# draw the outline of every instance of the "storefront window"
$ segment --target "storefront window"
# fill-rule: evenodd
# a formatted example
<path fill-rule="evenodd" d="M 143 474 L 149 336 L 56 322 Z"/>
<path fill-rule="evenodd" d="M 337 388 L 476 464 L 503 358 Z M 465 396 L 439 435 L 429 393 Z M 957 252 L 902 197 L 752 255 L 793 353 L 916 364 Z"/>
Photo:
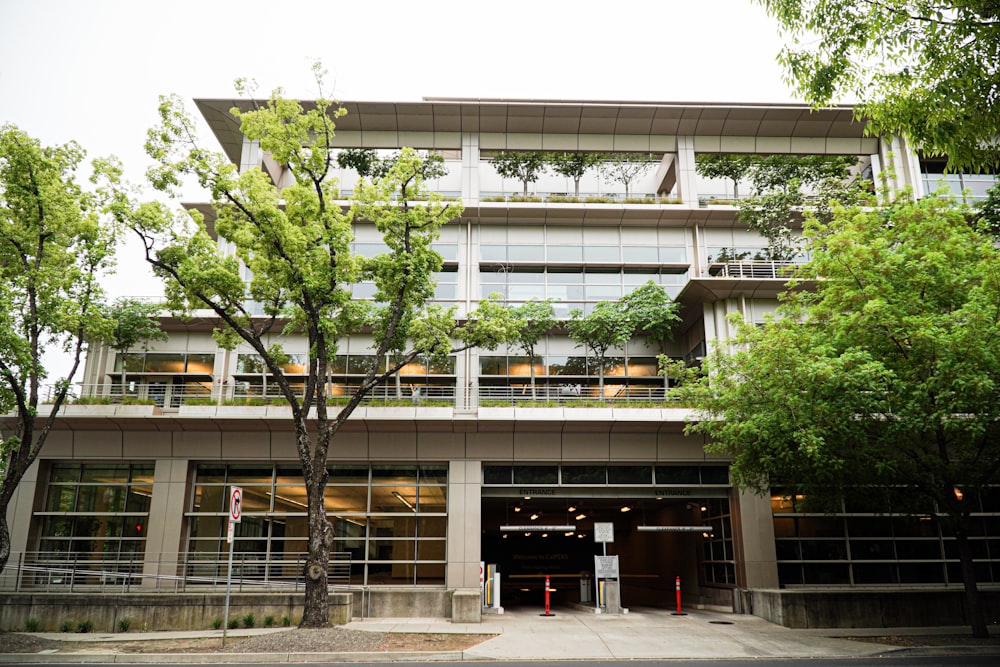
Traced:
<path fill-rule="evenodd" d="M 443 583 L 447 521 L 447 466 L 443 464 L 331 464 L 325 502 L 328 517 L 334 529 L 334 551 L 349 554 L 351 583 L 416 584 Z M 197 556 L 197 567 L 204 571 L 218 566 L 207 562 L 213 557 L 223 561 L 228 550 L 226 535 L 229 491 L 232 485 L 243 486 L 244 514 L 236 536 L 235 551 L 242 554 L 243 576 L 268 580 L 293 579 L 301 575 L 300 561 L 307 548 L 308 527 L 305 489 L 297 466 L 237 465 L 222 466 L 207 464 L 197 467 L 188 521 L 191 529 L 188 550 Z"/>
<path fill-rule="evenodd" d="M 35 513 L 41 527 L 38 546 L 43 558 L 70 556 L 79 562 L 93 564 L 86 569 L 120 572 L 140 571 L 147 535 L 153 470 L 153 464 L 101 464 L 53 463 L 49 470 L 43 510 Z M 80 575 L 79 583 L 102 583 L 98 578 L 91 582 L 86 575 Z"/>

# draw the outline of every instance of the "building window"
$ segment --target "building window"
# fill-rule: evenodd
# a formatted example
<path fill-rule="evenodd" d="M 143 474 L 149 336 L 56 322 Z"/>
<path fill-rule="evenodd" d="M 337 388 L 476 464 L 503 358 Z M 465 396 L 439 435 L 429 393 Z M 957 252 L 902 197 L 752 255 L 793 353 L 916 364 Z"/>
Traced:
<path fill-rule="evenodd" d="M 941 530 L 935 509 L 929 506 L 922 514 L 894 513 L 889 500 L 868 496 L 865 503 L 848 501 L 835 513 L 818 512 L 809 506 L 806 498 L 776 489 L 772 491 L 771 503 L 780 585 L 961 584 L 962 580 L 954 540 Z M 1000 487 L 993 487 L 971 501 L 976 503 L 973 518 L 974 530 L 970 538 L 978 582 L 983 583 L 1000 583 L 1000 547 L 991 538 L 1000 523 L 1000 503 L 996 502 Z"/>
<path fill-rule="evenodd" d="M 447 513 L 447 468 L 445 464 L 330 464 L 325 504 L 334 532 L 333 551 L 351 554 L 351 583 L 380 585 L 444 584 Z M 188 516 L 189 534 L 189 575 L 216 576 L 226 564 L 229 490 L 233 485 L 243 488 L 243 516 L 235 531 L 235 558 L 241 576 L 274 581 L 293 580 L 300 576 L 308 538 L 306 493 L 299 467 L 288 465 L 236 465 L 202 464 L 197 467 Z"/>
<path fill-rule="evenodd" d="M 401 368 L 398 376 L 398 382 L 392 381 L 377 387 L 368 394 L 371 400 L 418 399 L 422 401 L 436 401 L 453 404 L 455 396 L 456 356 L 450 356 L 442 359 L 419 357 Z M 346 397 L 353 394 L 361 379 L 375 365 L 378 372 L 385 372 L 393 362 L 391 354 L 378 361 L 373 354 L 334 355 L 328 362 L 328 396 L 346 401 Z M 284 398 L 259 355 L 242 353 L 238 355 L 233 397 L 237 400 L 284 403 Z M 289 361 L 281 367 L 287 375 L 293 390 L 302 395 L 305 389 L 305 374 L 309 367 L 307 354 L 290 354 Z"/>
<path fill-rule="evenodd" d="M 729 585 L 736 585 L 734 551 L 730 504 L 727 499 L 707 499 L 701 507 L 702 522 L 711 527 L 711 531 L 703 534 L 702 575 L 704 584 Z"/>
<path fill-rule="evenodd" d="M 35 512 L 36 523 L 40 528 L 38 546 L 40 558 L 79 562 L 82 568 L 109 571 L 141 571 L 149 520 L 149 509 L 152 492 L 154 465 L 150 463 L 135 464 L 123 463 L 57 463 L 51 463 L 42 511 Z"/>

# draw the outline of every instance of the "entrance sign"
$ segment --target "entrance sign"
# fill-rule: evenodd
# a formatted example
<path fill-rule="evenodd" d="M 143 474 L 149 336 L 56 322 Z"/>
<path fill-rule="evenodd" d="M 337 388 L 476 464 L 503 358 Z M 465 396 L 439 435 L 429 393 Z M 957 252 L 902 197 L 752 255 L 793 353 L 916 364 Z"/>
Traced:
<path fill-rule="evenodd" d="M 527 525 L 500 525 L 500 531 L 521 532 L 567 532 L 576 530 L 576 525 L 546 525 L 531 524 Z"/>
<path fill-rule="evenodd" d="M 595 543 L 614 543 L 614 524 L 611 522 L 594 522 L 594 537 Z"/>
<path fill-rule="evenodd" d="M 666 532 L 671 533 L 694 532 L 701 533 L 714 531 L 711 526 L 638 526 L 637 530 L 641 532 Z"/>
<path fill-rule="evenodd" d="M 230 505 L 230 521 L 237 523 L 241 522 L 242 508 L 242 491 L 241 487 L 233 486 L 231 488 Z"/>
<path fill-rule="evenodd" d="M 619 578 L 619 561 L 617 555 L 605 556 L 595 555 L 595 578 L 600 579 Z"/>

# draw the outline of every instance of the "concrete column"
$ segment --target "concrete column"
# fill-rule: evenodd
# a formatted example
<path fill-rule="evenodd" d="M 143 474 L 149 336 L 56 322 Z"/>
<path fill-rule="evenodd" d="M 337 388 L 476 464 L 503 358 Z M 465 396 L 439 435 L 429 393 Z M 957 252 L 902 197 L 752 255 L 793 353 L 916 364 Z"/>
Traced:
<path fill-rule="evenodd" d="M 481 461 L 452 460 L 449 464 L 447 508 L 448 514 L 446 585 L 447 589 L 462 589 L 479 591 L 479 566 L 481 559 L 482 466 Z"/>
<path fill-rule="evenodd" d="M 778 588 L 778 579 L 772 514 L 769 498 L 760 496 L 748 491 L 739 492 L 740 521 L 734 523 L 734 529 L 741 530 L 740 539 L 742 544 L 747 588 Z"/>
<path fill-rule="evenodd" d="M 146 528 L 146 546 L 143 570 L 143 575 L 178 575 L 179 562 L 178 553 L 187 549 L 183 542 L 184 534 L 184 514 L 187 509 L 187 487 L 189 462 L 185 459 L 162 459 L 156 461 L 149 517 Z M 154 587 L 157 583 L 152 579 L 142 581 L 144 587 Z"/>
<path fill-rule="evenodd" d="M 887 181 L 890 196 L 897 196 L 902 190 L 908 186 L 912 189 L 912 193 L 915 198 L 919 198 L 925 195 L 920 177 L 919 160 L 916 154 L 904 139 L 898 137 L 894 137 L 889 140 L 883 140 L 880 144 L 880 159 Z M 876 187 L 881 187 L 881 183 L 876 181 Z"/>
<path fill-rule="evenodd" d="M 30 550 L 37 549 L 37 545 L 29 545 L 29 532 L 32 514 L 35 509 L 45 509 L 35 505 L 35 497 L 39 497 L 39 504 L 44 503 L 44 495 L 43 490 L 38 488 L 39 480 L 39 461 L 35 460 L 28 468 L 15 490 L 7 509 L 7 516 L 12 558 L 8 565 L 17 565 L 13 554 Z M 50 436 L 51 441 L 57 439 Z"/>
<path fill-rule="evenodd" d="M 480 158 L 479 137 L 478 133 L 464 132 L 462 136 L 462 168 L 461 185 L 463 202 L 467 205 L 478 205 L 480 196 L 480 179 L 479 172 Z"/>
<path fill-rule="evenodd" d="M 678 195 L 684 204 L 694 206 L 698 205 L 698 196 L 695 166 L 694 138 L 689 136 L 677 136 L 677 155 L 676 166 Z"/>

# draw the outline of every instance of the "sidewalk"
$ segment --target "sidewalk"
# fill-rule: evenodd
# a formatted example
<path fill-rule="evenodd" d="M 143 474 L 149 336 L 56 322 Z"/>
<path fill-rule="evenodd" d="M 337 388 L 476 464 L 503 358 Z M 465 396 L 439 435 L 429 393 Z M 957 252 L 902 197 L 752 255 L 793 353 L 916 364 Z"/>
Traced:
<path fill-rule="evenodd" d="M 614 660 L 692 658 L 849 657 L 882 655 L 902 651 L 924 655 L 1000 655 L 1000 646 L 901 648 L 836 638 L 842 636 L 968 634 L 968 628 L 902 628 L 797 630 L 785 628 L 752 616 L 695 610 L 678 617 L 665 610 L 641 609 L 625 615 L 599 615 L 576 609 L 555 609 L 555 616 L 541 617 L 537 610 L 521 608 L 499 615 L 486 615 L 481 624 L 456 624 L 444 619 L 369 619 L 350 622 L 346 629 L 379 632 L 498 634 L 493 638 L 462 652 L 414 653 L 337 653 L 223 654 L 219 653 L 143 654 L 106 654 L 107 662 L 228 663 L 291 662 L 353 662 L 435 660 Z M 97 662 L 103 657 L 98 643 L 111 641 L 221 636 L 221 631 L 172 632 L 80 635 L 38 634 L 43 637 L 94 641 L 94 649 L 84 653 L 0 654 L 0 663 Z M 257 629 L 231 631 L 231 636 L 280 631 Z"/>
<path fill-rule="evenodd" d="M 397 632 L 463 632 L 496 633 L 496 637 L 464 651 L 463 658 L 505 660 L 532 659 L 566 660 L 579 659 L 632 659 L 797 657 L 801 658 L 867 656 L 903 651 L 931 654 L 960 654 L 971 649 L 964 647 L 902 648 L 836 638 L 846 636 L 968 634 L 968 627 L 934 628 L 823 629 L 819 630 L 788 629 L 754 616 L 692 610 L 684 616 L 676 616 L 665 610 L 643 608 L 624 615 L 600 615 L 574 609 L 557 609 L 554 617 L 541 617 L 537 611 L 522 608 L 499 616 L 484 616 L 482 624 L 459 624 L 423 619 L 376 619 L 351 622 L 347 628 Z M 977 653 L 1000 654 L 1000 646 L 992 647 L 973 647 Z"/>

